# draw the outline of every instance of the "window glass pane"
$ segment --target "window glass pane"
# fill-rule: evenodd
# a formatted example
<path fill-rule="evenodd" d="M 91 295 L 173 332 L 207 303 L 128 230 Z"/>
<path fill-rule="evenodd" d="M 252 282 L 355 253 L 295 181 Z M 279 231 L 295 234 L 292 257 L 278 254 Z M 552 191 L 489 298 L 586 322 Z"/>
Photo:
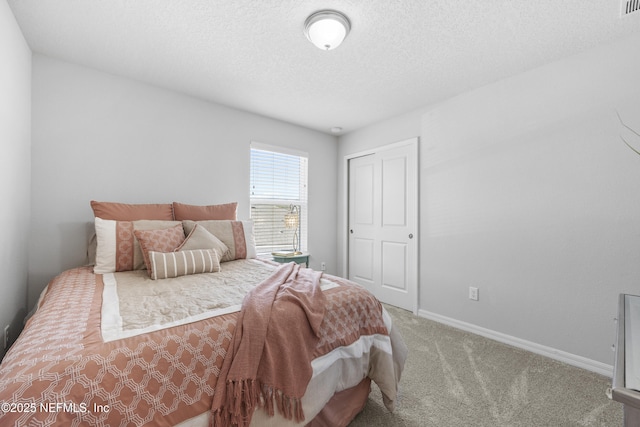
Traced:
<path fill-rule="evenodd" d="M 284 220 L 285 215 L 289 212 L 289 205 L 282 205 L 260 204 L 254 203 L 251 207 L 251 216 L 254 222 L 254 234 L 256 241 L 256 248 L 258 253 L 269 253 L 277 251 L 291 251 L 293 248 L 293 242 L 295 230 L 286 228 Z"/>
<path fill-rule="evenodd" d="M 301 166 L 300 157 L 278 153 L 252 149 L 251 182 L 252 191 L 251 198 L 258 199 L 281 200 L 301 200 L 300 187 Z"/>
<path fill-rule="evenodd" d="M 254 230 L 257 252 L 264 254 L 275 252 L 289 252 L 293 250 L 295 237 L 297 237 L 297 250 L 306 251 L 307 233 L 307 169 L 308 159 L 303 156 L 287 154 L 269 150 L 252 148 L 251 155 L 250 197 L 251 207 L 251 217 L 254 222 Z M 292 206 L 296 206 L 299 213 L 299 224 L 297 229 L 286 228 L 284 218 L 289 213 Z"/>

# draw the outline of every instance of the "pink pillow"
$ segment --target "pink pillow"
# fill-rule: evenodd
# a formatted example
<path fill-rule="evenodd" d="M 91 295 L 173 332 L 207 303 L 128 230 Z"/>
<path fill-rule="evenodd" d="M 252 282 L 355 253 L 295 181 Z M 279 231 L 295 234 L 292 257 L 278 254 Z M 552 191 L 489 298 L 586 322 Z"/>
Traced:
<path fill-rule="evenodd" d="M 151 279 L 155 280 L 159 279 L 172 278 L 191 274 L 210 273 L 220 272 L 219 254 L 213 249 L 198 249 L 184 251 L 163 253 L 151 251 L 149 254 L 151 268 L 148 272 Z"/>
<path fill-rule="evenodd" d="M 96 245 L 96 257 L 94 269 L 95 274 L 144 269 L 145 265 L 143 251 L 139 242 L 135 237 L 134 230 L 150 230 L 165 229 L 180 226 L 182 222 L 157 220 L 145 220 L 127 221 L 105 220 L 95 217 Z"/>
<path fill-rule="evenodd" d="M 134 230 L 134 233 L 139 242 L 142 249 L 144 260 L 147 270 L 151 271 L 149 252 L 172 252 L 184 242 L 185 237 L 182 225 L 179 224 L 173 227 L 164 229 L 144 230 Z"/>
<path fill-rule="evenodd" d="M 184 204 L 176 202 L 173 202 L 174 219 L 178 221 L 187 220 L 197 221 L 206 220 L 237 220 L 237 202 L 234 202 L 225 204 L 201 206 Z"/>
<path fill-rule="evenodd" d="M 129 204 L 109 202 L 100 202 L 92 200 L 90 203 L 95 216 L 105 220 L 129 221 L 142 220 L 173 220 L 173 212 L 171 204 Z"/>

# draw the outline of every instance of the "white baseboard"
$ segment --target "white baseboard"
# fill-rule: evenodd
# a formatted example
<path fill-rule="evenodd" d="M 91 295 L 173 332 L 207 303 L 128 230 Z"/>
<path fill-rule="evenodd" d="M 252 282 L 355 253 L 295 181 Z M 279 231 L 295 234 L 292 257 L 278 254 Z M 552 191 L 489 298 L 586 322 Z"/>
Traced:
<path fill-rule="evenodd" d="M 521 339 L 465 322 L 420 309 L 418 313 L 419 316 L 441 323 L 503 343 L 554 359 L 568 364 L 574 366 L 611 378 L 613 374 L 613 366 L 556 349 Z"/>

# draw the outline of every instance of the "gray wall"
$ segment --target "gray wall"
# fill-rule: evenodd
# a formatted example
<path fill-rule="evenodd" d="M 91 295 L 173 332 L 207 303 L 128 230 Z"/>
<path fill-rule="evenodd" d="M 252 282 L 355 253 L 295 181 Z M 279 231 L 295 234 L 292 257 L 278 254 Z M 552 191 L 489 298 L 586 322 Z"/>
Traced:
<path fill-rule="evenodd" d="M 31 110 L 31 52 L 6 1 L 0 1 L 0 122 L 0 201 L 0 222 L 5 226 L 0 246 L 0 269 L 2 276 L 0 283 L 0 357 L 4 356 L 5 351 L 2 347 L 2 338 L 5 325 L 11 325 L 9 337 L 12 342 L 22 328 L 22 319 L 26 313 L 27 275 L 30 206 L 30 186 Z"/>
<path fill-rule="evenodd" d="M 32 305 L 49 280 L 63 270 L 85 263 L 86 244 L 91 232 L 92 213 L 89 203 L 90 199 L 131 203 L 180 202 L 194 204 L 207 204 L 239 201 L 238 218 L 249 219 L 249 147 L 251 141 L 294 148 L 309 153 L 309 249 L 312 267 L 319 268 L 322 261 L 326 262 L 328 272 L 335 271 L 336 171 L 337 141 L 335 137 L 282 122 L 243 112 L 144 84 L 36 54 L 33 59 L 33 143 L 32 236 L 29 269 L 29 300 Z"/>
<path fill-rule="evenodd" d="M 598 369 L 611 367 L 618 293 L 640 291 L 640 199 L 637 188 L 640 178 L 640 158 L 621 142 L 615 110 L 631 125 L 640 131 L 640 56 L 632 54 L 640 43 L 637 35 L 496 83 L 413 113 L 340 138 L 339 159 L 347 154 L 419 134 L 420 138 L 420 314 L 483 331 L 547 351 L 557 352 Z M 468 300 L 468 286 L 480 287 L 480 302 Z M 343 222 L 339 222 L 338 240 L 342 240 Z M 375 135 L 384 135 L 385 142 Z"/>

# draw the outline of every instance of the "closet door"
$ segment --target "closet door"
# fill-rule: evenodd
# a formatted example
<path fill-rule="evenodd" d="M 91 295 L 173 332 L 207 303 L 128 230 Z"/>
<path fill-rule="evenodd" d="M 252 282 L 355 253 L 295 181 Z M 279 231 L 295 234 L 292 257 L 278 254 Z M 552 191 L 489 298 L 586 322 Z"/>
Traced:
<path fill-rule="evenodd" d="M 376 162 L 376 155 L 372 154 L 365 156 L 351 159 L 349 165 L 349 279 L 363 285 L 375 294 L 376 283 L 380 282 L 379 273 L 375 267 L 376 261 L 380 256 L 377 240 L 379 234 L 377 225 L 379 224 L 379 171 Z"/>
<path fill-rule="evenodd" d="M 348 261 L 349 279 L 361 284 L 370 290 L 383 302 L 413 311 L 417 310 L 417 158 L 417 139 L 382 148 L 374 153 L 350 159 L 348 164 L 349 170 L 349 216 Z"/>

